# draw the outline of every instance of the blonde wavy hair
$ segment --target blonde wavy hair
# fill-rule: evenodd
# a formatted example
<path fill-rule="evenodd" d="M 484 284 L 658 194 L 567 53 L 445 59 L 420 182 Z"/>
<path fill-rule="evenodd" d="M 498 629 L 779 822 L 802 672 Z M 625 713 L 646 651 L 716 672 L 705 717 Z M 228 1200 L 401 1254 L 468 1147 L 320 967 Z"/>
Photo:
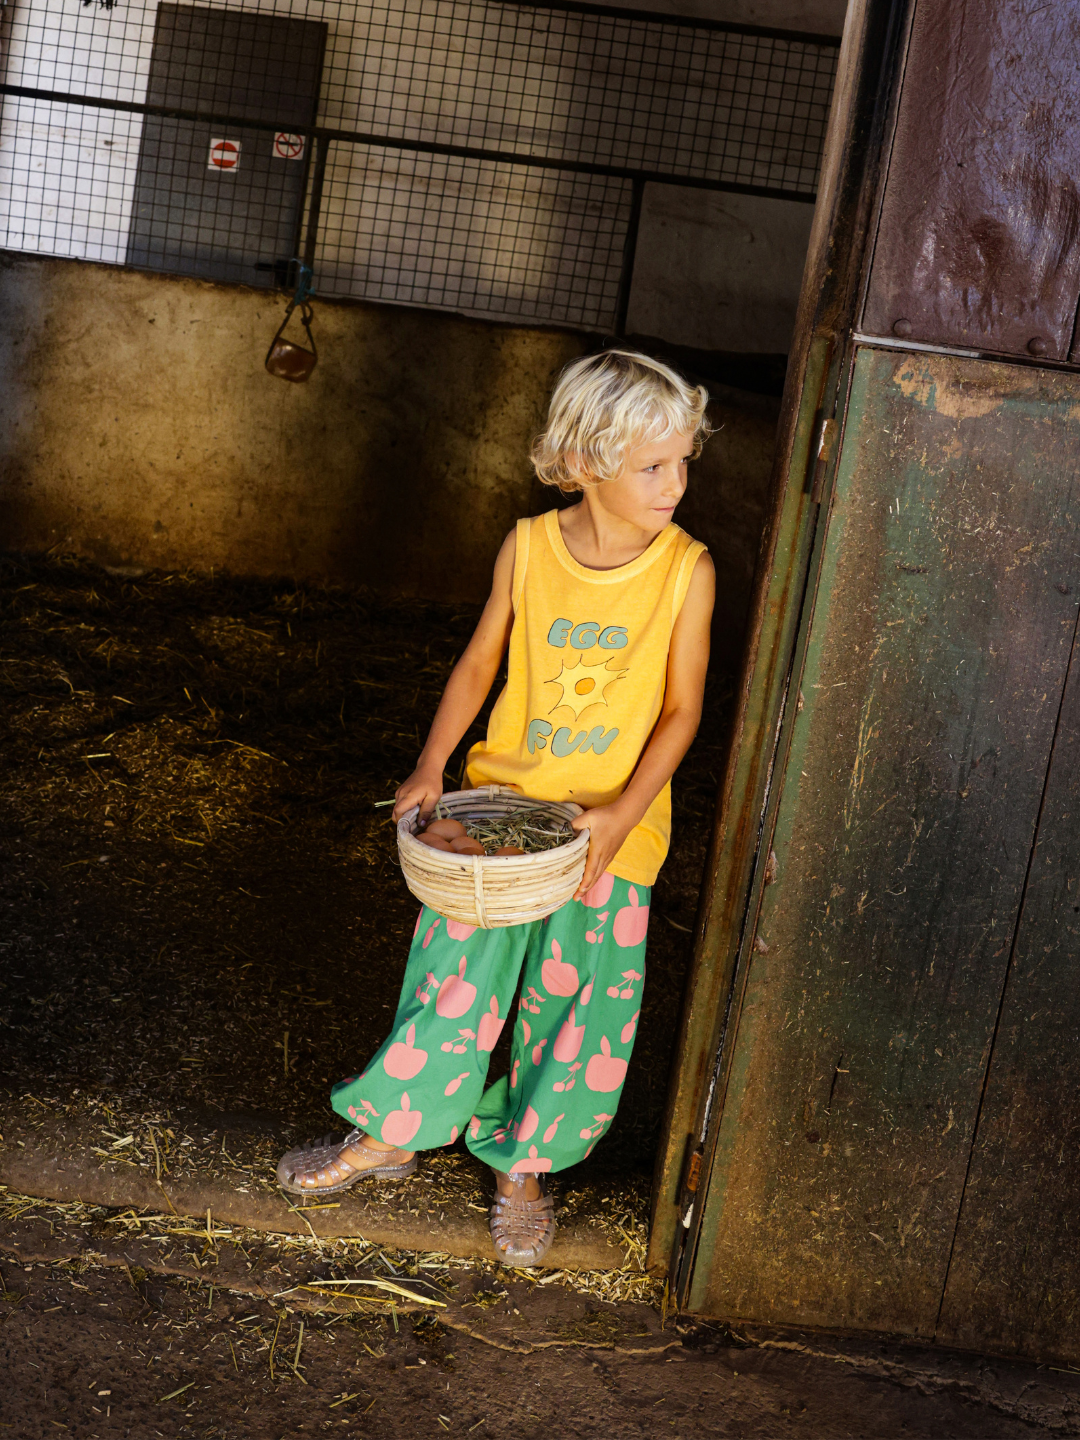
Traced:
<path fill-rule="evenodd" d="M 540 482 L 571 492 L 614 479 L 622 472 L 629 451 L 645 443 L 681 433 L 692 434 L 694 459 L 713 430 L 705 414 L 709 396 L 704 387 L 691 386 L 669 366 L 634 351 L 611 350 L 574 360 L 564 368 L 553 391 L 545 429 L 534 441 L 529 455 Z"/>

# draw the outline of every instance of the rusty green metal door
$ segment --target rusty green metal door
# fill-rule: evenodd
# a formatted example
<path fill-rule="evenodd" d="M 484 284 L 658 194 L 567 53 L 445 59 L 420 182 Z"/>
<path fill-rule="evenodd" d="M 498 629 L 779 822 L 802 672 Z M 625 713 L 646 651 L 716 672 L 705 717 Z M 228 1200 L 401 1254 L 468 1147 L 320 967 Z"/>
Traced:
<path fill-rule="evenodd" d="M 747 663 L 708 872 L 656 1199 L 650 1259 L 688 1309 L 748 1322 L 879 1331 L 1046 1358 L 1079 1359 L 1080 1260 L 1071 1237 L 1080 1189 L 1080 882 L 1080 329 L 1080 210 L 1070 157 L 1080 157 L 1080 0 L 1033 9 L 1021 0 L 990 0 L 973 10 L 942 0 L 852 0 L 779 439 L 774 507 L 763 545 Z"/>
<path fill-rule="evenodd" d="M 689 1308 L 764 1321 L 889 1330 L 929 1337 L 936 1333 L 987 1071 L 1059 723 L 1076 628 L 1080 564 L 1080 377 L 860 345 L 854 354 L 843 439 L 791 723 L 771 846 L 773 882 L 762 889 L 700 1233 Z M 988 1195 L 968 1218 L 954 1262 L 980 1268 Z M 1062 846 L 1080 856 L 1080 833 L 1064 834 L 1060 819 L 1039 871 L 1057 898 Z M 1030 926 L 1062 919 L 1054 902 L 1039 906 L 1029 886 Z"/>

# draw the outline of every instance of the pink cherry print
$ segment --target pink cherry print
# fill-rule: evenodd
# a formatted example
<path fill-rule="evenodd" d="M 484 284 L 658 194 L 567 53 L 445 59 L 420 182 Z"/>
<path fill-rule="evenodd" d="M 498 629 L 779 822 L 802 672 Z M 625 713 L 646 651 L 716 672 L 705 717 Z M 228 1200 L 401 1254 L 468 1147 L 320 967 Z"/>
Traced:
<path fill-rule="evenodd" d="M 400 1147 L 406 1147 L 416 1134 L 422 1121 L 422 1112 L 411 1110 L 408 1092 L 402 1093 L 400 1109 L 389 1112 L 382 1124 L 381 1137 L 385 1142 Z"/>
<path fill-rule="evenodd" d="M 464 979 L 467 966 L 467 957 L 463 955 L 458 965 L 458 973 L 446 977 L 441 984 L 436 1001 L 436 1013 L 443 1018 L 457 1018 L 465 1014 L 474 1004 L 476 997 L 476 988 Z"/>
<path fill-rule="evenodd" d="M 604 1035 L 601 1040 L 601 1054 L 593 1054 L 587 1065 L 585 1075 L 585 1084 L 590 1090 L 609 1093 L 616 1090 L 622 1085 L 628 1066 L 627 1062 L 611 1055 L 610 1041 Z"/>
<path fill-rule="evenodd" d="M 606 904 L 612 892 L 615 878 L 611 872 L 604 872 L 582 898 L 581 903 L 589 908 L 599 909 Z"/>
<path fill-rule="evenodd" d="M 539 1115 L 530 1104 L 526 1110 L 519 1127 L 516 1138 L 519 1142 L 523 1142 L 531 1138 L 538 1127 L 539 1121 Z"/>
<path fill-rule="evenodd" d="M 542 983 L 549 994 L 567 997 L 575 995 L 579 987 L 578 971 L 571 963 L 562 961 L 562 950 L 558 941 L 552 940 L 552 957 L 544 961 L 542 967 Z"/>
<path fill-rule="evenodd" d="M 357 1117 L 357 1112 L 355 1106 L 348 1106 L 348 1113 L 351 1118 L 356 1119 Z"/>
<path fill-rule="evenodd" d="M 470 1120 L 469 1126 L 471 1138 L 474 1140 L 478 1138 L 480 1132 L 481 1124 L 480 1118 L 473 1114 Z"/>
<path fill-rule="evenodd" d="M 415 1025 L 410 1025 L 404 1042 L 397 1042 L 390 1047 L 383 1061 L 384 1070 L 392 1077 L 403 1080 L 410 1080 L 422 1070 L 427 1061 L 428 1053 L 414 1046 L 415 1034 Z"/>
<path fill-rule="evenodd" d="M 537 1147 L 533 1144 L 529 1150 L 527 1159 L 517 1162 L 511 1169 L 509 1173 L 551 1171 L 552 1161 L 547 1158 L 538 1157 Z"/>
<path fill-rule="evenodd" d="M 572 1005 L 569 1017 L 560 1030 L 555 1042 L 552 1053 L 555 1060 L 561 1063 L 567 1063 L 576 1059 L 581 1047 L 584 1035 L 585 1025 L 575 1026 L 575 1007 Z"/>
<path fill-rule="evenodd" d="M 630 1020 L 623 1028 L 620 1035 L 620 1042 L 625 1045 L 630 1044 L 633 1040 L 638 1020 L 641 1013 L 639 1009 Z"/>
<path fill-rule="evenodd" d="M 429 946 L 440 923 L 440 919 L 436 919 L 429 928 L 423 942 L 422 948 L 425 949 Z"/>
<path fill-rule="evenodd" d="M 591 979 L 582 991 L 578 1002 L 582 1007 L 586 1007 L 591 999 L 593 989 L 594 981 Z"/>
<path fill-rule="evenodd" d="M 462 942 L 468 939 L 475 931 L 477 927 L 458 922 L 454 920 L 448 919 L 446 927 L 447 933 L 453 940 Z"/>
<path fill-rule="evenodd" d="M 477 1035 L 476 1046 L 478 1052 L 489 1052 L 493 1050 L 503 1027 L 504 1019 L 498 1016 L 498 996 L 492 995 L 488 1012 L 483 1015 L 479 1022 Z"/>
<path fill-rule="evenodd" d="M 450 1096 L 457 1092 L 465 1078 L 468 1078 L 470 1072 L 464 1072 L 450 1081 L 444 1089 L 444 1096 Z M 455 1133 L 452 1138 L 456 1138 L 456 1127 Z"/>
<path fill-rule="evenodd" d="M 607 920 L 610 912 L 605 911 L 597 915 L 597 921 L 595 930 L 590 930 L 586 932 L 586 938 L 589 943 L 594 944 L 600 944 L 604 941 L 603 926 Z"/>
<path fill-rule="evenodd" d="M 559 1123 L 565 1118 L 565 1113 L 560 1113 L 555 1119 L 546 1129 L 543 1136 L 543 1140 L 545 1144 L 549 1143 L 556 1135 Z"/>
<path fill-rule="evenodd" d="M 635 947 L 643 942 L 646 936 L 649 914 L 649 906 L 640 906 L 635 886 L 630 886 L 628 892 L 630 904 L 617 912 L 613 926 L 613 934 L 617 945 L 623 948 Z"/>
<path fill-rule="evenodd" d="M 516 1088 L 518 1081 L 518 1073 L 520 1064 L 520 1060 L 515 1060 L 511 1071 L 509 1088 L 512 1089 Z"/>
<path fill-rule="evenodd" d="M 543 1047 L 547 1044 L 547 1037 L 546 1037 L 533 1047 L 532 1054 L 532 1062 L 534 1066 L 539 1066 L 541 1062 L 542 1058 Z"/>

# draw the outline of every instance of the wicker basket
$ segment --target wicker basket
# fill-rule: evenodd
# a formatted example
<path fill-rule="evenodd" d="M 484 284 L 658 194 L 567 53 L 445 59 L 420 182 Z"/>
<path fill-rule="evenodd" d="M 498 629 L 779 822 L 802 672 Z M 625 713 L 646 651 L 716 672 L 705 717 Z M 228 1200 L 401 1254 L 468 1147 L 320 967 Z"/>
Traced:
<path fill-rule="evenodd" d="M 426 905 L 452 920 L 487 929 L 523 924 L 546 917 L 572 898 L 583 876 L 589 843 L 589 830 L 580 831 L 569 843 L 522 856 L 483 856 L 450 854 L 421 843 L 415 838 L 419 809 L 413 808 L 398 821 L 397 831 L 400 862 L 410 891 Z M 547 818 L 568 820 L 582 813 L 581 807 L 573 803 L 545 802 L 530 799 L 507 787 L 493 785 L 442 795 L 441 810 L 459 821 L 504 815 L 516 810 L 539 809 Z"/>

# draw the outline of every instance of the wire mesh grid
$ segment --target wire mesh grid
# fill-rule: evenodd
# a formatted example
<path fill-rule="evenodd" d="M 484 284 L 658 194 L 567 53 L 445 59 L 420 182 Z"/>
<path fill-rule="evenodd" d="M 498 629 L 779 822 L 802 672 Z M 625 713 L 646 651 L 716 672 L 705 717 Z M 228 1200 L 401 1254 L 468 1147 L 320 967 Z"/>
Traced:
<path fill-rule="evenodd" d="M 315 271 L 320 293 L 427 305 L 589 327 L 610 325 L 614 312 L 631 203 L 631 182 L 610 177 L 563 173 L 448 156 L 413 154 L 335 143 L 328 159 Z"/>
<path fill-rule="evenodd" d="M 122 6 L 64 0 L 16 0 L 6 8 L 1 36 L 3 84 L 64 96 L 64 101 L 5 94 L 0 122 L 0 245 L 265 286 L 285 284 L 291 259 L 304 251 L 304 215 L 318 208 L 317 230 L 306 243 L 320 292 L 573 324 L 610 325 L 624 263 L 633 176 L 807 199 L 814 197 L 837 50 L 827 41 L 577 6 L 543 6 L 506 0 L 278 0 L 202 5 L 126 0 Z M 331 137 L 322 207 L 311 207 L 313 141 L 321 131 Z"/>

